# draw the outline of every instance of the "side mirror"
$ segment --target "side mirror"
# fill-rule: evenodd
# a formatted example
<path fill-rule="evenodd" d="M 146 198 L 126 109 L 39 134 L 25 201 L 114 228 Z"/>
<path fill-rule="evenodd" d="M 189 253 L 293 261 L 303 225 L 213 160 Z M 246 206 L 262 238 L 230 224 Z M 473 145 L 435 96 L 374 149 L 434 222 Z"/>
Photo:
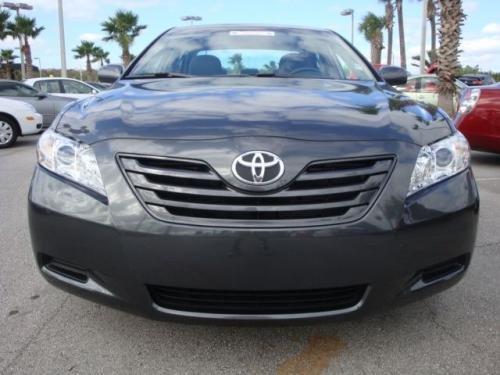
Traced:
<path fill-rule="evenodd" d="M 111 64 L 103 67 L 99 69 L 98 74 L 98 78 L 99 82 L 109 83 L 113 83 L 118 79 L 119 79 L 123 72 L 124 71 L 123 66 L 115 64 Z"/>
<path fill-rule="evenodd" d="M 383 79 L 391 86 L 399 85 L 403 85 L 407 83 L 408 75 L 406 70 L 399 67 L 393 66 L 384 66 L 378 70 Z"/>
<path fill-rule="evenodd" d="M 96 89 L 92 89 L 91 93 L 95 95 L 99 93 L 100 92 Z"/>
<path fill-rule="evenodd" d="M 45 93 L 39 93 L 36 95 L 39 100 L 41 100 L 47 98 L 47 94 Z"/>

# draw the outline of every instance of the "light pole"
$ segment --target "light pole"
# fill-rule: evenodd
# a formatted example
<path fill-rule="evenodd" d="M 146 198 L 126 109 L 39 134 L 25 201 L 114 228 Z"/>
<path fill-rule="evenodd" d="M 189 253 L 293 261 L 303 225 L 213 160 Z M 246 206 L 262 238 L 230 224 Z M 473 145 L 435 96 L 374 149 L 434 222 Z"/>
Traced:
<path fill-rule="evenodd" d="M 20 9 L 27 10 L 32 10 L 33 8 L 34 7 L 30 5 L 25 3 L 2 2 L 1 4 L 0 2 L 0 8 L 3 7 L 13 10 L 17 11 L 16 12 L 17 17 L 21 16 L 20 15 Z M 20 49 L 21 71 L 21 75 L 23 81 L 26 77 L 25 72 L 25 67 L 24 54 L 22 41 L 21 36 L 18 37 Z"/>
<path fill-rule="evenodd" d="M 64 24 L 63 13 L 63 7 L 62 0 L 58 0 L 58 7 L 59 29 L 60 47 L 61 69 L 61 76 L 63 77 L 67 77 L 66 57 L 65 48 Z"/>
<path fill-rule="evenodd" d="M 182 19 L 180 20 L 185 21 L 189 21 L 191 26 L 192 24 L 193 26 L 193 21 L 201 21 L 202 19 L 202 17 L 198 16 L 185 16 L 180 18 Z"/>
<path fill-rule="evenodd" d="M 354 44 L 354 10 L 350 8 L 346 9 L 345 9 L 339 13 L 343 16 L 351 16 L 351 44 Z"/>
<path fill-rule="evenodd" d="M 427 11 L 427 3 L 429 3 L 425 0 L 423 1 L 422 2 L 423 6 L 422 11 L 422 18 L 421 23 L 422 21 L 421 30 L 421 35 L 420 56 L 420 73 L 422 74 L 426 73 L 425 59 L 426 51 L 426 33 Z"/>
<path fill-rule="evenodd" d="M 40 77 L 42 77 L 42 71 L 41 58 L 37 57 L 35 57 L 34 60 L 38 60 L 39 76 Z"/>

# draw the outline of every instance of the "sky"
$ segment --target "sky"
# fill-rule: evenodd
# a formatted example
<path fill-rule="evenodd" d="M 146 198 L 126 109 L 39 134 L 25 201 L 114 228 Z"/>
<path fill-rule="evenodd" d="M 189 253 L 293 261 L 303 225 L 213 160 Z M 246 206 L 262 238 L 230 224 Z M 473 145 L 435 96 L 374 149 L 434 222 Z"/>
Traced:
<path fill-rule="evenodd" d="M 363 16 L 370 10 L 378 15 L 384 15 L 384 4 L 376 0 L 255 0 L 249 1 L 227 0 L 63 0 L 65 28 L 66 54 L 69 68 L 84 69 L 85 60 L 76 60 L 71 50 L 77 46 L 81 40 L 90 40 L 110 52 L 112 62 L 120 62 L 120 50 L 115 43 L 102 41 L 101 23 L 114 14 L 117 9 L 129 9 L 138 14 L 140 23 L 148 26 L 135 41 L 131 49 L 132 53 L 137 54 L 158 35 L 169 28 L 185 24 L 180 18 L 186 15 L 197 15 L 203 17 L 202 24 L 230 23 L 248 23 L 279 24 L 330 28 L 350 39 L 350 17 L 341 16 L 340 12 L 347 7 L 354 9 L 354 23 L 355 27 L 354 44 L 365 56 L 369 56 L 369 44 L 357 31 L 357 27 Z M 478 65 L 485 70 L 500 71 L 500 0 L 463 0 L 464 11 L 468 15 L 463 28 L 462 53 L 460 59 L 462 64 Z M 60 68 L 60 63 L 57 0 L 22 0 L 33 5 L 35 9 L 24 12 L 31 17 L 36 17 L 37 24 L 46 28 L 32 44 L 32 55 L 41 59 L 42 68 Z M 417 0 L 403 0 L 407 53 L 407 58 L 420 52 L 420 31 L 422 8 L 421 2 Z M 399 43 L 395 25 L 394 46 L 394 64 L 399 65 Z M 10 38 L 0 42 L 0 48 L 13 48 L 19 45 Z M 386 60 L 384 50 L 382 61 Z"/>

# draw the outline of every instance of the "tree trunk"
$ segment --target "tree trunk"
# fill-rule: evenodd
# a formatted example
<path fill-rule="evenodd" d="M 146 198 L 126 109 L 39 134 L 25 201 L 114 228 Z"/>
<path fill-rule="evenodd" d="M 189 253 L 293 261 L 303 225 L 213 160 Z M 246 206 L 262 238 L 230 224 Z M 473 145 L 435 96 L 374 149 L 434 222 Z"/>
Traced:
<path fill-rule="evenodd" d="M 11 63 L 10 62 L 6 62 L 5 65 L 6 78 L 10 80 L 11 79 L 13 78 L 12 75 Z"/>
<path fill-rule="evenodd" d="M 86 67 L 87 79 L 90 80 L 92 79 L 92 69 L 90 55 L 86 55 Z"/>
<path fill-rule="evenodd" d="M 456 94 L 455 75 L 459 67 L 458 58 L 461 29 L 465 16 L 462 10 L 462 5 L 461 0 L 440 0 L 440 28 L 439 32 L 440 42 L 438 62 L 439 90 L 438 105 L 445 110 L 448 114 L 453 115 L 456 109 L 453 105 L 453 99 Z"/>
<path fill-rule="evenodd" d="M 28 39 L 25 35 L 24 40 L 24 44 L 23 48 L 25 56 L 25 62 L 26 78 L 32 78 L 33 69 L 32 66 L 32 62 L 31 49 L 28 40 Z"/>
<path fill-rule="evenodd" d="M 122 58 L 124 67 L 126 67 L 129 65 L 130 61 L 130 52 L 128 46 L 126 46 L 122 48 Z"/>
<path fill-rule="evenodd" d="M 435 15 L 434 15 L 429 18 L 431 33 L 431 59 L 430 64 L 434 63 L 437 59 L 436 46 L 436 19 Z"/>
<path fill-rule="evenodd" d="M 391 27 L 392 28 L 388 28 L 388 32 L 387 49 L 387 65 L 392 65 L 392 57 L 393 39 L 393 28 Z"/>
<path fill-rule="evenodd" d="M 403 17 L 402 0 L 396 0 L 397 15 L 398 21 L 399 38 L 400 50 L 400 66 L 404 69 L 406 69 L 406 54 L 405 45 L 404 26 Z"/>
<path fill-rule="evenodd" d="M 393 5 L 392 0 L 386 0 L 385 7 L 386 27 L 388 36 L 387 49 L 387 65 L 392 65 L 393 43 L 394 16 L 394 9 Z"/>

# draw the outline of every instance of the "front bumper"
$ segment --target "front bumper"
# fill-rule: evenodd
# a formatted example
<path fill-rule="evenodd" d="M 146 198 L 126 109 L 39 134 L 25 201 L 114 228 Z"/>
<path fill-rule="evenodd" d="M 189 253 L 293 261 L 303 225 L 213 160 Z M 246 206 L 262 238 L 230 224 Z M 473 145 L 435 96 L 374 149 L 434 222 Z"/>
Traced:
<path fill-rule="evenodd" d="M 473 251 L 478 218 L 479 200 L 474 178 L 470 170 L 430 187 L 406 200 L 397 221 L 390 225 L 382 218 L 384 208 L 371 210 L 364 218 L 355 222 L 328 226 L 289 229 L 225 228 L 178 225 L 160 222 L 147 214 L 130 193 L 114 209 L 126 213 L 122 218 L 113 215 L 111 206 L 99 201 L 41 168 L 36 168 L 29 196 L 29 217 L 33 247 L 38 264 L 47 280 L 57 286 L 84 297 L 159 319 L 190 318 L 249 320 L 316 318 L 368 311 L 375 308 L 413 300 L 440 291 L 456 283 L 463 275 Z M 254 291 L 297 291 L 365 285 L 366 289 L 359 301 L 347 307 L 326 311 L 307 311 L 302 313 L 252 314 L 211 313 L 164 308 L 155 303 L 146 285 L 156 285 L 193 290 Z M 454 259 L 461 259 L 463 267 L 455 268 L 433 280 L 423 280 L 421 272 Z M 47 263 L 54 260 L 73 265 L 88 275 L 88 280 L 79 280 L 51 270 Z M 393 202 L 393 211 L 399 202 Z"/>
<path fill-rule="evenodd" d="M 43 126 L 43 118 L 41 114 L 35 113 L 30 113 L 29 115 L 32 119 L 33 120 L 29 120 L 25 118 L 22 119 L 24 120 L 20 123 L 21 131 L 21 132 L 23 136 L 35 134 L 39 133 L 42 130 Z"/>

